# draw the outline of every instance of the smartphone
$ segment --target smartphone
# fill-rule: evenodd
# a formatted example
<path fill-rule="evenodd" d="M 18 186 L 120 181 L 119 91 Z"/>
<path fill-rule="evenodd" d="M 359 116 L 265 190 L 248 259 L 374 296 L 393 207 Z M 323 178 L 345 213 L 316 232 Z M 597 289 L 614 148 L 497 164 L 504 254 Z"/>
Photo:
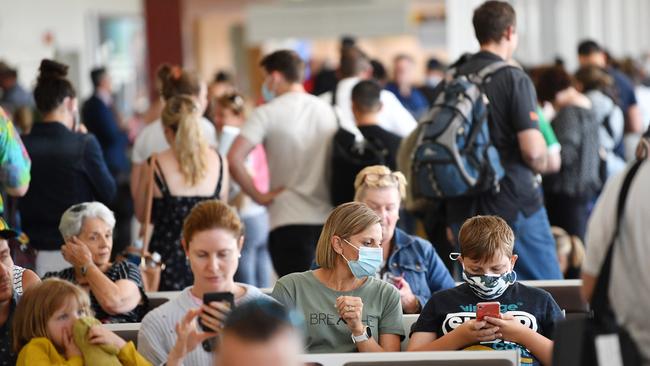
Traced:
<path fill-rule="evenodd" d="M 234 307 L 234 297 L 233 293 L 227 292 L 212 292 L 208 293 L 205 293 L 203 297 L 203 303 L 208 304 L 214 302 L 225 302 L 229 304 L 231 309 L 235 308 Z M 199 324 L 203 330 L 211 331 L 202 324 L 201 318 L 199 318 Z"/>
<path fill-rule="evenodd" d="M 500 302 L 481 302 L 476 304 L 476 319 L 481 322 L 485 316 L 496 318 L 500 317 Z"/>

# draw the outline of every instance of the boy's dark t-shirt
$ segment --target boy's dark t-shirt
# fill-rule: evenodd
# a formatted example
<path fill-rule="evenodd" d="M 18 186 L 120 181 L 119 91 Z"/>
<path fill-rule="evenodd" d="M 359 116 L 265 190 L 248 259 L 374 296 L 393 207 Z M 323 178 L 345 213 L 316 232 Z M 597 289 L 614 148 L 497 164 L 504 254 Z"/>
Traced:
<path fill-rule="evenodd" d="M 387 150 L 388 154 L 386 158 L 386 165 L 393 171 L 397 169 L 396 162 L 396 158 L 402 138 L 401 137 L 388 131 L 377 125 L 370 125 L 366 126 L 360 126 L 358 127 L 365 139 L 366 139 L 372 144 L 377 147 L 383 148 Z"/>
<path fill-rule="evenodd" d="M 435 332 L 437 338 L 444 336 L 465 322 L 476 318 L 476 303 L 487 301 L 475 296 L 468 284 L 464 283 L 456 287 L 435 293 L 427 303 L 410 332 Z M 523 324 L 548 338 L 552 338 L 556 320 L 564 319 L 560 308 L 549 293 L 541 289 L 527 286 L 517 282 L 512 285 L 498 298 L 490 301 L 498 301 L 501 305 L 501 313 L 509 312 Z M 521 365 L 540 365 L 539 361 L 523 346 L 503 340 L 490 341 L 468 346 L 463 349 L 468 350 L 502 350 L 519 349 L 521 357 Z"/>
<path fill-rule="evenodd" d="M 507 67 L 496 71 L 485 85 L 485 93 L 490 103 L 489 127 L 491 140 L 498 151 L 506 173 L 500 184 L 500 191 L 496 194 L 484 194 L 477 198 L 462 198 L 449 200 L 447 216 L 450 224 L 459 224 L 469 217 L 479 214 L 492 214 L 502 216 L 510 225 L 514 223 L 520 210 L 527 217 L 538 211 L 542 206 L 542 198 L 536 176 L 523 160 L 517 134 L 522 131 L 530 129 L 540 129 L 536 112 L 536 94 L 533 83 L 522 69 L 515 67 Z M 475 73 L 494 62 L 503 61 L 498 55 L 482 50 L 457 67 L 457 73 L 463 75 Z"/>

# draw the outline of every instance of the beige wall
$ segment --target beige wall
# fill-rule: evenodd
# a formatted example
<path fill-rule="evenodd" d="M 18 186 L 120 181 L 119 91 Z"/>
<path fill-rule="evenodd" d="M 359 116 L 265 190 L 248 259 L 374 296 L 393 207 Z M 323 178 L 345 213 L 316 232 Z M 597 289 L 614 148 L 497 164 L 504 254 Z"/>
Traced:
<path fill-rule="evenodd" d="M 204 79 L 209 80 L 218 69 L 237 71 L 258 72 L 259 54 L 256 49 L 243 44 L 237 45 L 232 44 L 231 31 L 234 26 L 244 24 L 247 4 L 263 2 L 270 2 L 274 0 L 221 0 L 217 1 L 203 0 L 184 0 L 183 26 L 184 32 L 184 66 L 197 70 Z M 412 35 L 396 36 L 359 39 L 360 46 L 373 58 L 379 59 L 386 67 L 390 77 L 392 68 L 392 59 L 399 53 L 407 53 L 415 58 L 418 70 L 422 70 L 422 78 L 426 60 L 433 55 L 445 58 L 444 50 L 426 50 L 422 48 L 416 36 Z M 328 59 L 336 66 L 339 56 L 339 38 L 313 40 L 313 57 L 321 60 Z M 249 84 L 249 78 L 240 78 L 239 85 L 243 90 L 258 90 L 259 75 L 252 74 L 250 78 L 252 85 L 242 85 L 242 83 Z M 242 52 L 250 59 L 246 60 L 236 57 L 236 51 Z M 235 65 L 235 62 L 245 63 Z"/>
<path fill-rule="evenodd" d="M 231 44 L 231 28 L 237 24 L 241 24 L 243 20 L 243 13 L 236 11 L 207 14 L 196 20 L 195 33 L 196 36 L 194 42 L 196 46 L 194 52 L 196 63 L 196 68 L 204 78 L 208 79 L 212 77 L 216 71 L 225 69 L 233 72 L 235 58 L 233 48 Z"/>

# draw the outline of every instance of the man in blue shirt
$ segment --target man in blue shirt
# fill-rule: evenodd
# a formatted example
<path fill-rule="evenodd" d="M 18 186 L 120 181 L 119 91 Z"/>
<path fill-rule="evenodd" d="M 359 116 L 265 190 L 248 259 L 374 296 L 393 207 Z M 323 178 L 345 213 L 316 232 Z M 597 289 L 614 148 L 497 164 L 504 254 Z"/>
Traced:
<path fill-rule="evenodd" d="M 622 72 L 608 65 L 607 58 L 604 50 L 599 44 L 592 40 L 583 40 L 578 47 L 578 58 L 581 66 L 596 66 L 605 69 L 614 80 L 614 86 L 616 90 L 617 102 L 625 114 L 625 119 L 626 123 L 625 128 L 626 133 L 641 134 L 643 125 L 640 111 L 638 106 L 632 81 Z"/>
<path fill-rule="evenodd" d="M 82 109 L 82 119 L 88 130 L 96 136 L 100 144 L 107 164 L 114 177 L 124 174 L 128 174 L 129 166 L 129 162 L 126 155 L 128 140 L 126 133 L 121 130 L 119 120 L 114 108 L 112 93 L 112 87 L 111 78 L 104 67 L 91 70 L 91 78 L 94 89 L 93 95 L 84 102 Z"/>
<path fill-rule="evenodd" d="M 394 81 L 387 84 L 386 89 L 394 93 L 402 104 L 413 116 L 417 121 L 427 112 L 429 105 L 426 97 L 414 85 L 414 71 L 415 63 L 412 57 L 406 54 L 402 54 L 395 57 L 393 67 L 394 77 Z"/>
<path fill-rule="evenodd" d="M 117 194 L 114 200 L 107 205 L 115 213 L 117 221 L 115 233 L 116 241 L 113 250 L 114 254 L 120 253 L 131 241 L 130 229 L 131 219 L 133 215 L 133 206 L 129 186 L 129 179 L 130 165 L 126 154 L 128 146 L 128 139 L 127 134 L 122 128 L 119 116 L 116 111 L 112 94 L 113 90 L 111 78 L 106 68 L 100 67 L 92 70 L 90 74 L 94 90 L 93 95 L 84 102 L 82 109 L 82 119 L 89 132 L 95 135 L 101 147 L 104 159 L 117 185 Z"/>

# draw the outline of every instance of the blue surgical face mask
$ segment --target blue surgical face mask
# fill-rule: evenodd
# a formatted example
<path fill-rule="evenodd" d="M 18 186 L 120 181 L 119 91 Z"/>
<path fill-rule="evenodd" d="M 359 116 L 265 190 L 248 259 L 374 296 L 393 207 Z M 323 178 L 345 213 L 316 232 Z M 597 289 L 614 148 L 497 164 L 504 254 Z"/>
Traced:
<path fill-rule="evenodd" d="M 514 270 L 498 275 L 477 275 L 468 273 L 464 268 L 463 270 L 462 276 L 464 281 L 468 283 L 473 292 L 479 297 L 486 300 L 492 300 L 501 296 L 510 285 L 515 283 L 516 279 L 516 273 Z"/>
<path fill-rule="evenodd" d="M 355 261 L 350 261 L 341 254 L 341 255 L 346 261 L 353 275 L 357 278 L 361 279 L 365 277 L 374 276 L 383 260 L 383 251 L 381 247 L 376 248 L 363 246 L 359 248 L 350 243 L 347 239 L 342 239 L 347 243 L 359 251 L 359 258 Z"/>
<path fill-rule="evenodd" d="M 267 87 L 266 82 L 263 82 L 261 89 L 262 96 L 265 102 L 267 103 L 269 102 L 276 97 L 275 93 Z"/>

